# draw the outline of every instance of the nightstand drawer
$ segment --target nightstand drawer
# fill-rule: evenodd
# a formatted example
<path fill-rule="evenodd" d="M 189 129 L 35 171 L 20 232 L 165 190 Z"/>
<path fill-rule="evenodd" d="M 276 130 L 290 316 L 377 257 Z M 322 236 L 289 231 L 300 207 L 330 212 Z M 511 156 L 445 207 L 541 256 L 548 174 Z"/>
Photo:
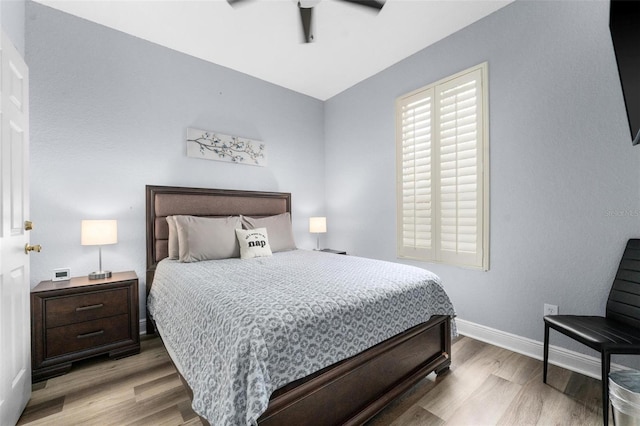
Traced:
<path fill-rule="evenodd" d="M 129 310 L 128 302 L 129 296 L 127 288 L 118 288 L 120 289 L 107 290 L 49 299 L 45 301 L 46 328 L 50 328 L 108 317 L 120 314 L 127 313 Z"/>
<path fill-rule="evenodd" d="M 46 358 L 53 357 L 124 340 L 131 339 L 129 327 L 129 314 L 123 314 L 114 317 L 97 319 L 96 320 L 48 329 L 46 337 Z"/>

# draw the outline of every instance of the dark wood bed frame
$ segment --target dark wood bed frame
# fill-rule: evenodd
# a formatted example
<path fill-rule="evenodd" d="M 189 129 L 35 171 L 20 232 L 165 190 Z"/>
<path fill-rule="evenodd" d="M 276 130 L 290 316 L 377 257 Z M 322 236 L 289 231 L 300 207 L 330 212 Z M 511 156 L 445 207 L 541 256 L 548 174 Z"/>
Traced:
<path fill-rule="evenodd" d="M 263 426 L 309 424 L 334 425 L 352 425 L 361 424 L 372 417 L 393 400 L 431 372 L 438 374 L 448 371 L 450 365 L 451 341 L 450 316 L 434 316 L 427 321 L 381 343 L 359 354 L 274 391 L 267 409 L 258 420 L 258 424 Z M 148 295 L 151 288 L 157 263 L 167 256 L 168 229 L 165 216 L 179 214 L 214 217 L 242 214 L 257 217 L 291 212 L 291 195 L 287 193 L 208 189 L 158 186 L 146 186 L 147 262 L 146 286 Z M 147 333 L 154 333 L 153 319 L 147 316 Z M 189 391 L 189 385 L 183 380 Z"/>

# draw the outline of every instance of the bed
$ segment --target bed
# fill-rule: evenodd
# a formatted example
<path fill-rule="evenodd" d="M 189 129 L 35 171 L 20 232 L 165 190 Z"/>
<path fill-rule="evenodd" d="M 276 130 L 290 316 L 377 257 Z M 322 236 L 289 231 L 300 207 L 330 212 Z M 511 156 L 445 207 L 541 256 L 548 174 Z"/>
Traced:
<path fill-rule="evenodd" d="M 271 395 L 267 401 L 257 402 L 259 416 L 248 416 L 246 423 L 264 425 L 307 424 L 361 424 L 429 373 L 441 374 L 449 369 L 453 310 L 435 277 L 428 290 L 447 302 L 441 313 L 417 321 L 418 316 L 400 310 L 399 321 L 405 327 L 401 331 L 388 336 L 397 325 L 389 326 L 383 321 L 378 321 L 375 335 L 385 340 L 360 348 L 368 338 L 363 337 L 349 350 L 324 347 L 323 362 L 332 361 L 330 365 L 316 364 L 318 352 L 303 354 L 300 362 L 281 362 L 294 372 L 292 381 L 283 383 L 283 378 L 274 371 L 260 367 L 254 371 L 267 371 L 265 381 L 255 379 L 254 373 L 247 382 Z M 197 274 L 215 274 L 222 269 L 239 267 L 246 268 L 249 263 L 238 259 L 216 260 L 186 264 L 166 259 L 169 253 L 167 216 L 186 215 L 201 217 L 223 217 L 243 215 L 259 219 L 291 212 L 291 195 L 287 193 L 225 190 L 155 186 L 146 186 L 147 219 L 147 291 L 148 297 L 157 274 L 156 288 L 150 299 L 153 316 L 147 318 L 147 333 L 155 331 L 154 323 L 187 387 L 194 397 L 194 409 L 207 421 L 213 424 L 238 424 L 237 419 L 221 421 L 204 412 L 201 401 L 221 405 L 218 392 L 203 396 L 203 385 L 208 379 L 212 390 L 220 380 L 211 373 L 201 372 L 183 358 L 185 352 L 197 353 L 198 349 L 186 348 L 192 343 L 176 343 L 176 321 L 171 321 L 170 311 L 186 291 L 172 289 L 176 273 L 191 277 Z M 301 262 L 316 266 L 296 267 L 305 281 L 312 281 L 320 275 L 352 269 L 354 264 L 361 263 L 367 269 L 381 268 L 379 274 L 398 272 L 411 275 L 424 270 L 412 269 L 400 265 L 347 256 L 292 249 L 255 262 L 276 274 L 289 264 L 294 268 Z M 330 279 L 327 285 L 339 299 L 327 301 L 325 305 L 341 305 L 341 299 L 350 300 L 349 287 L 358 288 L 358 282 L 344 286 L 341 279 Z M 192 302 L 193 308 L 186 316 L 193 314 L 204 327 L 216 320 L 202 317 L 216 308 L 208 305 L 200 312 L 195 309 L 203 298 L 195 293 L 197 301 Z M 257 288 L 243 293 L 250 298 L 250 306 L 258 306 L 263 299 L 269 299 L 270 293 L 263 293 Z M 275 298 L 285 299 L 289 292 L 292 300 L 298 300 L 305 288 L 299 285 L 283 292 Z M 269 351 L 252 343 L 250 347 L 269 354 L 269 358 L 279 355 L 277 351 Z M 218 298 L 230 306 L 237 303 L 221 292 Z M 322 312 L 322 297 L 315 295 L 313 300 Z M 342 322 L 327 317 L 329 322 L 344 329 Z M 159 302 L 162 291 L 174 294 Z M 357 292 L 370 292 L 365 283 Z M 189 292 L 196 291 L 196 284 L 188 284 Z M 314 339 L 322 340 L 306 325 Z M 362 308 L 362 312 L 371 312 L 371 306 Z M 187 334 L 194 325 L 178 333 Z M 267 361 L 257 357 L 261 367 Z M 422 289 L 412 287 L 411 291 L 426 292 Z M 244 281 L 233 285 L 251 285 Z M 400 295 L 398 300 L 405 302 L 404 295 Z M 293 307 L 280 306 L 285 311 Z M 356 304 L 365 303 L 353 298 Z M 212 376 L 193 378 L 206 374 Z M 226 329 L 229 334 L 237 331 Z"/>

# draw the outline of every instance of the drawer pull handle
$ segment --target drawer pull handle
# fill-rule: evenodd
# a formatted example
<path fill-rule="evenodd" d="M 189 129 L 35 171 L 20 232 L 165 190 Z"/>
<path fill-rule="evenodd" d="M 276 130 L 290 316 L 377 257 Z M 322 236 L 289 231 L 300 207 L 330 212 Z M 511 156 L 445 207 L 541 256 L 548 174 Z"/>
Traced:
<path fill-rule="evenodd" d="M 101 330 L 97 331 L 84 334 L 77 335 L 77 339 L 81 339 L 86 338 L 93 337 L 104 334 L 104 330 Z"/>
<path fill-rule="evenodd" d="M 101 303 L 102 304 L 98 304 L 80 307 L 76 308 L 75 311 L 78 312 L 84 311 L 101 308 L 105 305 Z"/>

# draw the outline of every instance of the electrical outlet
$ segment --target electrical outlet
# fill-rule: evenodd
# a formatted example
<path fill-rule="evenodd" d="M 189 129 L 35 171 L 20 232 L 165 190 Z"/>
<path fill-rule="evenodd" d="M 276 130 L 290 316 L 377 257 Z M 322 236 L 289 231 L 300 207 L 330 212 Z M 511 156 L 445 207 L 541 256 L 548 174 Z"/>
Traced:
<path fill-rule="evenodd" d="M 544 307 L 544 316 L 551 315 L 558 315 L 558 306 L 556 305 L 546 304 L 545 302 Z"/>

